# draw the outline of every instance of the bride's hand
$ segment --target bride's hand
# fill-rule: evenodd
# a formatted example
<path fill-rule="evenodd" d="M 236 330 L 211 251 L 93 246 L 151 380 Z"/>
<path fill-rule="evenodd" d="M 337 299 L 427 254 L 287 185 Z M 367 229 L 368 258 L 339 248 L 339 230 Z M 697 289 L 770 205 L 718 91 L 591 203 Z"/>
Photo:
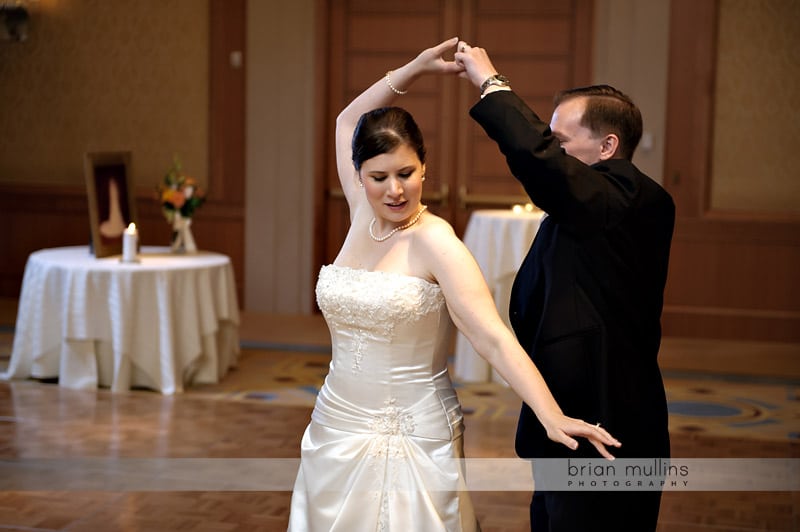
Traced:
<path fill-rule="evenodd" d="M 420 74 L 434 73 L 453 74 L 458 74 L 464 70 L 463 65 L 458 64 L 453 60 L 446 60 L 443 55 L 449 51 L 455 52 L 456 44 L 459 42 L 458 37 L 453 37 L 433 47 L 424 50 L 412 61 Z"/>
<path fill-rule="evenodd" d="M 621 443 L 603 428 L 599 424 L 593 425 L 584 421 L 559 414 L 554 414 L 552 418 L 543 423 L 549 439 L 562 444 L 573 450 L 577 449 L 579 443 L 572 436 L 584 437 L 589 440 L 602 456 L 610 460 L 615 459 L 605 446 L 620 447 Z"/>

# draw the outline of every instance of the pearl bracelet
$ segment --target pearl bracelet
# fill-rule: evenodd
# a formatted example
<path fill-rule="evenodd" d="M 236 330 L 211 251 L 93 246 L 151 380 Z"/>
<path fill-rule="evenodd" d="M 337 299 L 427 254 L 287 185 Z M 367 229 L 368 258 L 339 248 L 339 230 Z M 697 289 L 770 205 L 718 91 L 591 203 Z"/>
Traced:
<path fill-rule="evenodd" d="M 403 95 L 407 94 L 408 90 L 402 91 L 394 87 L 390 79 L 390 75 L 392 72 L 392 70 L 389 70 L 385 75 L 385 79 L 387 84 L 391 91 L 398 95 Z"/>

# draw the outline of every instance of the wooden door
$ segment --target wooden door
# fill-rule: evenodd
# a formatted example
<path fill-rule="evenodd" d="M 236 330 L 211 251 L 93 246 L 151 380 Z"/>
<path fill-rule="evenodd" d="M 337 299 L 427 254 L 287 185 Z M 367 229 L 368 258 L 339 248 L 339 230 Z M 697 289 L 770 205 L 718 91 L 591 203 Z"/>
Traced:
<path fill-rule="evenodd" d="M 663 319 L 664 333 L 671 336 L 786 342 L 800 343 L 800 214 L 779 209 L 748 208 L 728 209 L 713 208 L 710 198 L 714 183 L 712 163 L 715 115 L 725 111 L 715 108 L 720 3 L 713 0 L 672 0 L 671 16 L 667 135 L 665 158 L 665 185 L 675 199 L 677 215 Z M 783 160 L 796 156 L 791 147 L 795 137 L 781 134 L 789 123 L 779 119 L 770 130 L 759 130 L 746 120 L 734 125 L 745 135 L 746 157 L 762 158 L 761 175 L 747 175 L 759 186 L 769 186 L 771 177 L 763 169 L 770 162 L 756 146 L 762 137 L 768 143 L 783 142 Z M 761 90 L 755 102 L 735 102 L 741 108 L 762 112 L 773 95 Z M 747 83 L 755 83 L 763 73 L 747 71 Z M 781 86 L 797 82 L 792 79 L 776 80 Z M 777 76 L 790 76 L 782 66 L 776 72 Z M 732 146 L 721 146 L 730 157 Z M 744 44 L 742 49 L 749 54 L 753 50 Z M 745 35 L 735 35 L 736 40 L 746 39 Z"/>
<path fill-rule="evenodd" d="M 548 121 L 552 108 L 552 96 L 560 89 L 590 82 L 591 0 L 552 2 L 544 0 L 382 0 L 329 0 L 319 21 L 325 24 L 322 74 L 325 99 L 324 122 L 319 125 L 327 134 L 319 136 L 323 145 L 319 160 L 324 161 L 318 172 L 317 225 L 319 239 L 315 253 L 318 265 L 331 262 L 340 248 L 349 225 L 348 213 L 336 173 L 333 132 L 336 115 L 350 100 L 384 74 L 388 68 L 404 64 L 423 49 L 455 35 L 489 51 L 497 68 L 511 79 L 513 88 Z M 511 175 L 497 147 L 468 116 L 468 110 L 478 99 L 477 91 L 464 80 L 454 77 L 428 77 L 418 81 L 407 94 L 394 102 L 412 112 L 423 132 L 428 153 L 427 177 L 423 199 L 432 212 L 447 219 L 461 236 L 472 209 L 490 207 L 505 207 L 528 200 L 522 189 Z"/>

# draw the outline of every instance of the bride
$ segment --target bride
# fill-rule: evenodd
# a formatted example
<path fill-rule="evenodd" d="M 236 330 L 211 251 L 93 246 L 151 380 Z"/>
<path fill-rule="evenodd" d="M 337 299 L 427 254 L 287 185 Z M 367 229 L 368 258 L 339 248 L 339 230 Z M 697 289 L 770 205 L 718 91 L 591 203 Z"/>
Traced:
<path fill-rule="evenodd" d="M 301 443 L 301 463 L 292 496 L 289 531 L 425 530 L 470 531 L 479 529 L 458 460 L 463 457 L 463 415 L 447 371 L 449 332 L 453 322 L 535 413 L 550 438 L 574 450 L 579 444 L 572 436 L 587 438 L 604 458 L 613 458 L 605 446 L 620 446 L 604 429 L 563 415 L 540 374 L 500 318 L 477 263 L 446 221 L 429 212 L 421 202 L 425 170 L 425 150 L 420 130 L 408 111 L 389 105 L 423 74 L 458 74 L 462 68 L 442 55 L 455 49 L 457 37 L 421 52 L 414 60 L 384 76 L 357 97 L 337 116 L 336 149 L 339 178 L 350 209 L 351 227 L 334 263 L 321 268 L 316 289 L 318 303 L 331 331 L 333 353 L 329 371 Z"/>

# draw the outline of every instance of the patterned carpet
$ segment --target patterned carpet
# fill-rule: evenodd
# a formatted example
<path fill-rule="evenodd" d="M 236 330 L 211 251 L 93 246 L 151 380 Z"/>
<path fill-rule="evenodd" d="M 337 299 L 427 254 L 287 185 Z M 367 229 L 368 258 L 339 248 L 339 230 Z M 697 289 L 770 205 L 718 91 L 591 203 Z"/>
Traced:
<path fill-rule="evenodd" d="M 665 371 L 665 377 L 669 406 L 671 432 L 777 442 L 800 442 L 800 381 L 794 378 L 736 376 Z M 243 342 L 239 364 L 219 384 L 192 386 L 185 394 L 227 401 L 267 401 L 275 404 L 311 407 L 328 368 L 330 356 L 325 347 L 276 345 Z M 519 399 L 507 388 L 497 383 L 455 383 L 467 418 L 515 419 L 519 410 Z M 7 367 L 14 331 L 8 327 L 0 328 L 0 371 Z"/>
<path fill-rule="evenodd" d="M 664 372 L 670 412 L 670 431 L 676 432 L 773 441 L 800 441 L 800 381 L 789 379 Z M 192 387 L 187 393 L 212 395 L 220 399 L 240 401 L 262 401 L 311 407 L 328 368 L 329 353 L 264 349 L 259 349 L 252 347 L 243 349 L 238 368 L 234 370 L 219 384 Z M 476 418 L 517 418 L 520 401 L 511 390 L 497 383 L 463 383 L 455 382 L 466 416 Z"/>

